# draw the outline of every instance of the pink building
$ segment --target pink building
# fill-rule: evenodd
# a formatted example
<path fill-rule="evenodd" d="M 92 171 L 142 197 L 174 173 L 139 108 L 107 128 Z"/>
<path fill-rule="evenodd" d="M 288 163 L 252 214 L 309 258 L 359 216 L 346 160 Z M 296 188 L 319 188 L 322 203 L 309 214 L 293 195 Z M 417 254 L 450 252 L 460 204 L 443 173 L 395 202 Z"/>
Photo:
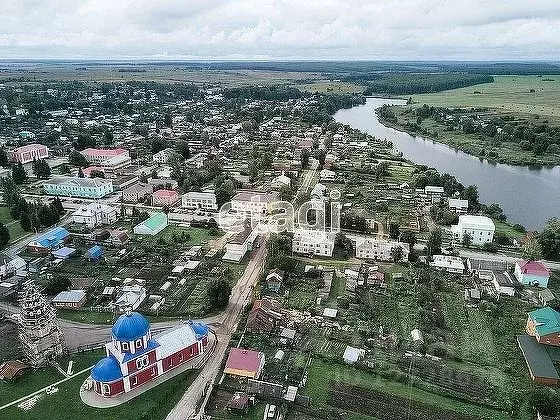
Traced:
<path fill-rule="evenodd" d="M 9 152 L 9 157 L 12 162 L 20 162 L 23 164 L 34 161 L 35 160 L 48 158 L 48 149 L 46 146 L 39 144 L 30 144 L 15 149 Z"/>
<path fill-rule="evenodd" d="M 155 206 L 166 206 L 164 205 L 170 206 L 174 204 L 179 200 L 179 196 L 177 191 L 171 190 L 162 189 L 155 191 L 152 195 L 152 205 Z"/>

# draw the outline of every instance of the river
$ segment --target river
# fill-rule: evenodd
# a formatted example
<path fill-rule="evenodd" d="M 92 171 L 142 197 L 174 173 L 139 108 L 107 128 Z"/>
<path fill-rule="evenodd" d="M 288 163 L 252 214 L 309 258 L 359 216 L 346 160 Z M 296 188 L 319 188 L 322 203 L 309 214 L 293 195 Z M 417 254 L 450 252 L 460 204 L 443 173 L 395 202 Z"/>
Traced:
<path fill-rule="evenodd" d="M 402 152 L 404 157 L 414 162 L 436 168 L 441 173 L 448 173 L 454 176 L 465 185 L 477 185 L 481 202 L 488 203 L 499 203 L 508 217 L 510 223 L 520 223 L 528 229 L 541 229 L 548 219 L 560 215 L 560 166 L 536 169 L 525 167 L 491 163 L 420 136 L 414 136 L 384 125 L 378 120 L 375 110 L 384 104 L 404 105 L 405 101 L 396 99 L 368 98 L 366 104 L 347 109 L 339 110 L 334 117 L 336 121 L 368 133 L 378 138 L 390 140 L 398 151 Z"/>

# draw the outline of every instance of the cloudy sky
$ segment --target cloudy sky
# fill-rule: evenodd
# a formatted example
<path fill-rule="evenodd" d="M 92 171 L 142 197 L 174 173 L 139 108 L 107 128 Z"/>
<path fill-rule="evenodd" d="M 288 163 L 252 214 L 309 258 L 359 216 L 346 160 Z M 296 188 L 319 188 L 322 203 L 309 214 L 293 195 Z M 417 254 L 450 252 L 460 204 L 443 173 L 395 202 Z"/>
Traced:
<path fill-rule="evenodd" d="M 560 56 L 560 1 L 556 0 L 200 0 L 0 0 L 0 58 L 86 58 L 279 59 L 468 59 L 472 60 L 521 59 L 559 60 Z"/>

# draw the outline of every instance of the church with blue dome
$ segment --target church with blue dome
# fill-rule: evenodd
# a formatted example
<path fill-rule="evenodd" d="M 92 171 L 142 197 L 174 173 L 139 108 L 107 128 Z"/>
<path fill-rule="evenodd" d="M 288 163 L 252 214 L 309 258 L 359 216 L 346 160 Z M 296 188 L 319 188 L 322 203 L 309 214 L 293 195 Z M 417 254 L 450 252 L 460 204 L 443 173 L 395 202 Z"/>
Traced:
<path fill-rule="evenodd" d="M 193 321 L 187 321 L 154 337 L 151 332 L 150 325 L 146 318 L 137 312 L 129 312 L 120 316 L 112 327 L 112 341 L 106 344 L 106 356 L 97 363 L 91 371 L 89 384 L 91 389 L 101 396 L 112 397 L 132 390 L 195 358 L 203 353 L 208 345 L 208 327 L 204 324 Z"/>

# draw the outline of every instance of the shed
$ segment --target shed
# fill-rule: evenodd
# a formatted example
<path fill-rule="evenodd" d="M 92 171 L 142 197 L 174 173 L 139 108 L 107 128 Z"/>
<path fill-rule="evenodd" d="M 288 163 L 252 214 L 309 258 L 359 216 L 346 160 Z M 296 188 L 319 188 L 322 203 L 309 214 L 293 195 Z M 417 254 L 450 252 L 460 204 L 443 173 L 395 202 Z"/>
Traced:
<path fill-rule="evenodd" d="M 343 358 L 344 362 L 350 364 L 352 364 L 356 362 L 361 358 L 365 356 L 365 350 L 363 349 L 356 348 L 349 346 L 347 346 L 344 353 Z"/>
<path fill-rule="evenodd" d="M 276 353 L 274 357 L 275 360 L 282 361 L 284 358 L 285 354 L 283 350 L 279 349 Z"/>
<path fill-rule="evenodd" d="M 420 330 L 416 328 L 417 329 L 413 329 L 410 334 L 411 334 L 412 340 L 415 342 L 419 342 L 424 343 L 423 336 Z"/>
<path fill-rule="evenodd" d="M 336 318 L 338 312 L 337 309 L 329 308 L 325 308 L 323 312 L 323 316 L 325 317 L 332 318 Z"/>
<path fill-rule="evenodd" d="M 91 260 L 95 260 L 99 259 L 102 255 L 103 253 L 103 249 L 98 245 L 93 245 L 86 253 L 86 258 L 90 259 Z"/>
<path fill-rule="evenodd" d="M 230 410 L 246 411 L 249 405 L 249 395 L 244 392 L 236 392 L 227 403 L 226 408 Z"/>
<path fill-rule="evenodd" d="M 26 370 L 30 369 L 30 366 L 18 360 L 9 360 L 0 364 L 0 380 L 13 380 L 18 377 L 22 375 Z"/>
<path fill-rule="evenodd" d="M 67 291 L 63 291 L 54 297 L 52 301 L 52 305 L 59 308 L 72 309 L 79 309 L 85 304 L 86 300 L 86 294 L 84 290 L 71 290 Z"/>

